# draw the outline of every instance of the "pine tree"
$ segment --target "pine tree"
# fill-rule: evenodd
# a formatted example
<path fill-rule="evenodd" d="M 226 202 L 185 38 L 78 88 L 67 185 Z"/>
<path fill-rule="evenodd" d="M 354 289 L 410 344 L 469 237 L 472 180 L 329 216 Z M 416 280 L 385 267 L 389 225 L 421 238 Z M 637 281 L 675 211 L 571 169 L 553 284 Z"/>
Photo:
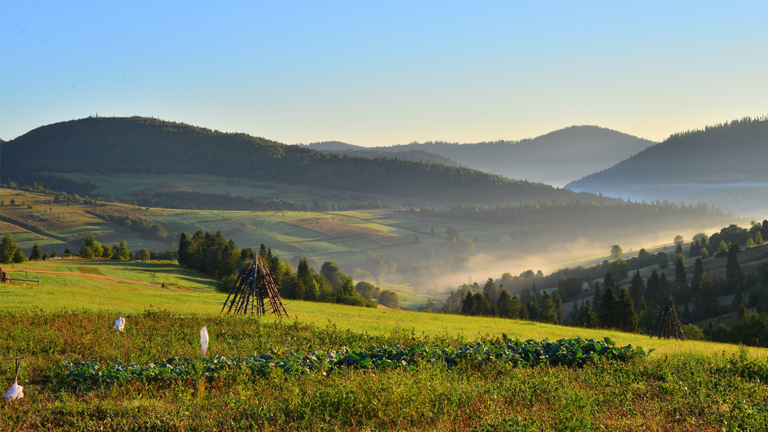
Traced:
<path fill-rule="evenodd" d="M 465 297 L 462 302 L 461 315 L 472 315 L 474 311 L 474 297 L 471 290 L 467 290 L 467 293 Z"/>
<path fill-rule="evenodd" d="M 54 246 L 51 250 L 51 252 L 49 256 L 53 258 L 57 257 L 57 255 L 55 247 Z"/>
<path fill-rule="evenodd" d="M 514 313 L 515 314 L 514 318 L 521 320 L 529 320 L 530 316 L 528 310 L 517 296 L 514 296 L 512 300 Z"/>
<path fill-rule="evenodd" d="M 564 311 L 563 302 L 559 292 L 555 292 L 553 299 L 554 303 L 554 307 L 557 317 L 557 324 L 563 324 L 563 317 Z"/>
<path fill-rule="evenodd" d="M 592 300 L 592 306 L 596 309 L 602 297 L 602 291 L 600 287 L 599 281 L 595 281 L 594 288 L 594 292 Z"/>
<path fill-rule="evenodd" d="M 730 244 L 727 255 L 726 274 L 726 279 L 729 284 L 732 288 L 736 285 L 740 270 L 740 266 L 738 256 L 737 254 L 740 252 L 740 246 L 738 242 L 735 242 Z"/>
<path fill-rule="evenodd" d="M 744 304 L 740 302 L 737 315 L 738 319 L 738 321 L 744 321 L 747 315 L 747 310 Z"/>
<path fill-rule="evenodd" d="M 540 311 L 539 321 L 552 324 L 557 324 L 557 314 L 555 310 L 554 302 L 552 298 L 548 292 L 544 291 L 541 304 Z"/>
<path fill-rule="evenodd" d="M 593 312 L 591 307 L 587 304 L 583 304 L 579 309 L 576 324 L 580 327 L 589 328 L 593 328 L 597 327 L 597 318 Z"/>
<path fill-rule="evenodd" d="M 759 245 L 763 245 L 764 241 L 762 234 L 760 231 L 758 231 L 755 236 L 755 244 L 759 246 Z"/>
<path fill-rule="evenodd" d="M 694 270 L 691 283 L 691 287 L 697 286 L 700 287 L 701 285 L 702 277 L 704 273 L 703 263 L 701 258 L 697 258 L 694 265 Z"/>
<path fill-rule="evenodd" d="M 597 314 L 600 327 L 607 328 L 618 328 L 617 309 L 618 298 L 617 300 L 614 289 L 612 286 L 607 286 L 599 303 Z"/>
<path fill-rule="evenodd" d="M 661 284 L 658 273 L 655 268 L 646 282 L 645 280 L 645 299 L 648 303 L 650 305 L 655 308 L 661 305 L 664 299 L 661 290 Z"/>
<path fill-rule="evenodd" d="M 684 265 L 682 261 L 677 261 L 675 268 L 675 275 L 676 297 L 680 303 L 685 303 L 689 301 L 688 285 Z"/>
<path fill-rule="evenodd" d="M 628 332 L 636 332 L 638 329 L 638 318 L 634 308 L 633 302 L 626 288 L 622 287 L 619 295 L 617 313 L 617 326 L 621 331 Z"/>
<path fill-rule="evenodd" d="M 489 303 L 484 295 L 479 292 L 474 295 L 473 308 L 473 315 L 478 316 L 490 316 L 492 311 Z"/>
<path fill-rule="evenodd" d="M 41 251 L 37 243 L 35 243 L 32 248 L 30 256 L 30 260 L 37 260 L 41 259 Z"/>
<path fill-rule="evenodd" d="M 506 318 L 514 318 L 513 303 L 512 299 L 508 291 L 504 290 L 501 290 L 496 306 L 496 310 L 499 317 Z"/>
<path fill-rule="evenodd" d="M 644 294 L 644 289 L 643 282 L 642 278 L 639 273 L 639 270 L 637 270 L 631 281 L 629 292 L 630 293 L 630 297 L 634 303 L 639 303 L 640 299 Z"/>
<path fill-rule="evenodd" d="M 498 299 L 499 293 L 497 288 L 492 278 L 489 278 L 483 288 L 483 294 L 489 304 L 495 305 Z"/>
<path fill-rule="evenodd" d="M 609 287 L 614 287 L 615 289 L 615 284 L 613 276 L 610 271 L 607 271 L 606 276 L 605 274 L 603 285 L 606 290 Z"/>

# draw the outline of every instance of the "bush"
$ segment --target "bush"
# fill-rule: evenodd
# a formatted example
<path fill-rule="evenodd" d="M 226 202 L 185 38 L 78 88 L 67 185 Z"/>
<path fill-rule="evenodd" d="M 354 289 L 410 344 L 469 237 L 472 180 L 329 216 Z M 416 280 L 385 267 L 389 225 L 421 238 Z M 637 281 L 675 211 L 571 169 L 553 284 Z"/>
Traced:
<path fill-rule="evenodd" d="M 390 290 L 384 290 L 380 292 L 379 300 L 379 304 L 389 307 L 395 308 L 399 308 L 399 299 L 396 293 Z"/>
<path fill-rule="evenodd" d="M 364 298 L 357 296 L 349 296 L 343 298 L 341 302 L 342 304 L 351 306 L 373 308 L 377 308 L 377 303 L 373 301 L 364 299 Z"/>
<path fill-rule="evenodd" d="M 683 326 L 683 330 L 688 340 L 705 340 L 704 334 L 701 328 L 693 324 L 687 324 Z"/>
<path fill-rule="evenodd" d="M 220 280 L 216 286 L 216 291 L 225 293 L 229 293 L 231 287 L 236 281 L 238 275 L 232 274 L 225 276 Z"/>

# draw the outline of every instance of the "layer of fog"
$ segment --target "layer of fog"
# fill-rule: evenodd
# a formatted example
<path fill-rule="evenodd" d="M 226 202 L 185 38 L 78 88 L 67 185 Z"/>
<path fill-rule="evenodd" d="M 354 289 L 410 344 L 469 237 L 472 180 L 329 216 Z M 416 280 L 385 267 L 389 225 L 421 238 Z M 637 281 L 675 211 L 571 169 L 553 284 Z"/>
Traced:
<path fill-rule="evenodd" d="M 616 243 L 622 247 L 625 259 L 636 255 L 642 247 L 648 249 L 656 246 L 671 245 L 675 236 L 680 234 L 687 242 L 696 234 L 702 232 L 708 236 L 721 230 L 722 226 L 713 226 L 706 228 L 700 228 L 674 231 L 662 229 L 652 234 L 619 236 L 614 242 L 609 243 L 588 238 L 580 238 L 575 241 L 566 243 L 553 242 L 541 244 L 537 247 L 528 249 L 525 253 L 514 251 L 514 244 L 511 248 L 512 252 L 506 253 L 502 250 L 495 250 L 487 252 L 480 252 L 473 256 L 471 268 L 437 278 L 427 286 L 416 286 L 417 293 L 443 297 L 463 284 L 476 281 L 481 287 L 488 278 L 499 279 L 503 273 L 508 272 L 516 277 L 527 270 L 541 271 L 546 275 L 567 267 L 574 268 L 581 265 L 588 267 L 608 259 L 611 247 Z M 605 275 L 595 274 L 593 276 L 598 279 Z M 538 288 L 554 288 L 547 286 L 540 286 Z"/>
<path fill-rule="evenodd" d="M 752 182 L 741 182 L 737 183 L 726 183 L 706 184 L 698 183 L 676 184 L 656 184 L 616 185 L 611 184 L 597 185 L 588 189 L 572 189 L 577 192 L 588 192 L 601 193 L 606 196 L 649 202 L 659 200 L 666 200 L 679 203 L 683 200 L 686 204 L 704 202 L 725 212 L 731 212 L 744 216 L 757 219 L 761 221 L 768 218 L 768 183 Z"/>

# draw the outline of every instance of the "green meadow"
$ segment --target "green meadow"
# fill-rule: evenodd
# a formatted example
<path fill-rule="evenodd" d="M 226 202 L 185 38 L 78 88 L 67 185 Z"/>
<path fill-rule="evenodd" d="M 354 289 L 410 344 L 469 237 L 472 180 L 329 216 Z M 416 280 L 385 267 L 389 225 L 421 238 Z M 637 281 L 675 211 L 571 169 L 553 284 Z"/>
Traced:
<path fill-rule="evenodd" d="M 760 430 L 768 421 L 768 350 L 705 342 L 652 339 L 644 335 L 567 327 L 511 320 L 374 309 L 287 300 L 288 318 L 219 315 L 225 295 L 214 291 L 215 279 L 168 262 L 123 262 L 73 259 L 25 263 L 14 267 L 10 277 L 40 278 L 40 284 L 25 282 L 0 285 L 0 357 L 24 356 L 18 382 L 24 386 L 24 399 L 0 404 L 0 430 L 201 430 L 481 430 L 498 431 L 555 430 Z M 199 359 L 199 330 L 206 325 L 210 336 L 209 355 L 236 358 L 263 354 L 381 347 L 455 347 L 478 341 L 498 344 L 505 338 L 548 340 L 577 337 L 613 340 L 617 346 L 632 345 L 654 350 L 650 356 L 623 363 L 597 360 L 582 367 L 550 366 L 518 367 L 502 362 L 483 363 L 463 362 L 451 368 L 424 362 L 413 368 L 385 369 L 341 369 L 288 374 L 275 370 L 266 375 L 256 375 L 243 368 L 208 376 Z M 183 379 L 157 377 L 124 382 L 79 382 L 64 363 L 97 362 L 96 370 L 115 363 L 149 365 L 171 357 L 191 360 L 191 372 Z M 0 362 L 0 383 L 9 387 L 13 380 L 14 362 Z M 110 330 L 120 312 L 127 318 L 125 334 Z"/>

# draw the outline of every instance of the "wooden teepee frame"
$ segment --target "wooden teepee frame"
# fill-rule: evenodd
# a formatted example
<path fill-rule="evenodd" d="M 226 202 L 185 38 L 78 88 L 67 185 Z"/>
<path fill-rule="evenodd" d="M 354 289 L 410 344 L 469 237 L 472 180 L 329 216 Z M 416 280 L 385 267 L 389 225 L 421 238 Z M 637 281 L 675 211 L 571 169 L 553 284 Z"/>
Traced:
<path fill-rule="evenodd" d="M 667 301 L 662 309 L 661 309 L 653 330 L 650 337 L 656 336 L 659 338 L 673 338 L 683 340 L 687 340 L 683 330 L 681 322 L 677 313 L 676 312 L 672 298 L 670 297 Z"/>
<path fill-rule="evenodd" d="M 269 271 L 257 254 L 253 262 L 246 263 L 241 270 L 235 282 L 231 287 L 229 294 L 223 305 L 221 313 L 227 308 L 227 313 L 266 315 L 265 298 L 269 301 L 272 313 L 280 317 L 288 315 L 279 292 L 279 287 L 275 284 Z"/>

